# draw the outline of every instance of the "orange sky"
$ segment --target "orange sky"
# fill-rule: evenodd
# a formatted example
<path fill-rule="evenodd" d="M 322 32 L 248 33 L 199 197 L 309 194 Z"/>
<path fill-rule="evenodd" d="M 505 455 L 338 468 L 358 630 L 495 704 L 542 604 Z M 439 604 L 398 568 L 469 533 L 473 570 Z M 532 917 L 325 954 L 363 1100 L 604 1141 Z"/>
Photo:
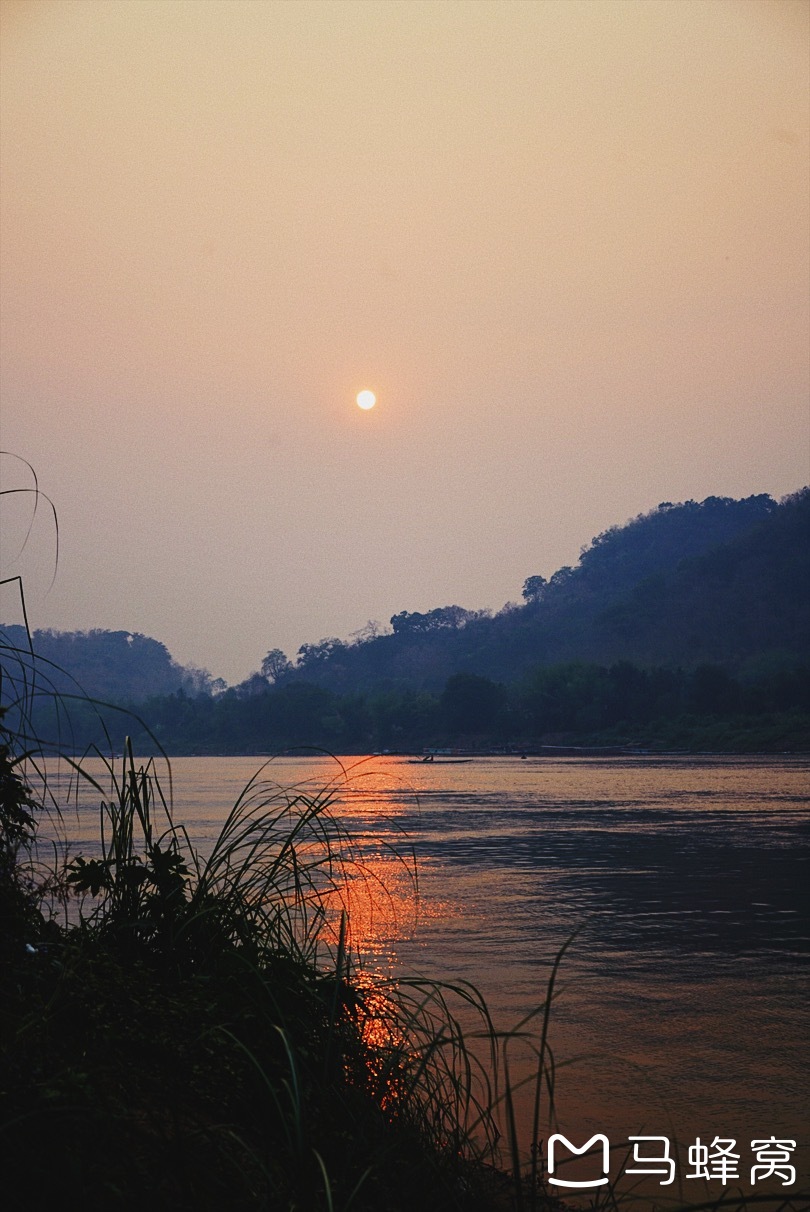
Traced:
<path fill-rule="evenodd" d="M 203 664 L 232 681 L 258 666 L 266 650 L 349 633 L 373 618 L 450 603 L 496 607 L 519 596 L 523 579 L 573 561 L 592 535 L 664 500 L 791 492 L 810 479 L 809 406 L 808 13 L 806 0 L 362 0 L 8 0 L 2 6 L 2 445 L 31 461 L 60 514 L 62 549 L 58 581 L 46 596 L 51 548 L 43 516 L 21 563 L 2 572 L 26 574 L 33 626 L 127 628 L 156 636 L 181 660 Z M 377 409 L 363 414 L 352 402 L 362 386 L 378 393 Z M 23 520 L 9 509 L 7 531 Z"/>

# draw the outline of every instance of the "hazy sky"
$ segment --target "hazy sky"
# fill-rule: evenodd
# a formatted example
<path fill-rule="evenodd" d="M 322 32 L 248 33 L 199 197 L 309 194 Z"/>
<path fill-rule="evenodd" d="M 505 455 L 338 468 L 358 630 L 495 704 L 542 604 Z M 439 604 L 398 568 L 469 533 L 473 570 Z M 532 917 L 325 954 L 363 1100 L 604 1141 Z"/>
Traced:
<path fill-rule="evenodd" d="M 52 534 L 41 512 L 23 558 L 14 563 L 25 497 L 6 498 L 4 575 L 25 575 L 32 626 L 139 630 L 165 642 L 175 657 L 235 681 L 257 667 L 266 651 L 352 632 L 371 619 L 453 603 L 476 609 L 518 599 L 524 578 L 572 563 L 593 535 L 665 500 L 792 492 L 810 479 L 808 4 L 800 0 L 87 0 L 10 0 L 2 5 L 2 446 L 32 462 L 60 517 L 61 563 L 51 592 Z M 353 401 L 361 387 L 377 392 L 377 408 L 362 413 Z M 4 487 L 22 483 L 22 466 L 5 460 Z"/>

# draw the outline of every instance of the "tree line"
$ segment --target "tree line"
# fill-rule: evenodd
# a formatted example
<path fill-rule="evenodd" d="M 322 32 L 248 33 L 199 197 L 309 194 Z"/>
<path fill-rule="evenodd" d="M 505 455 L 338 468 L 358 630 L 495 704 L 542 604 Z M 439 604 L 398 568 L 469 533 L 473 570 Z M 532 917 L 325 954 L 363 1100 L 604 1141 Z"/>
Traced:
<path fill-rule="evenodd" d="M 741 748 L 785 749 L 806 747 L 810 733 L 810 668 L 773 662 L 746 676 L 736 676 L 716 664 L 702 664 L 691 670 L 662 667 L 644 668 L 625 661 L 608 666 L 576 662 L 538 668 L 512 686 L 464 671 L 450 676 L 439 693 L 405 687 L 341 694 L 313 683 L 298 681 L 259 690 L 231 689 L 216 697 L 191 696 L 182 691 L 152 698 L 134 708 L 134 714 L 101 712 L 89 702 L 72 702 L 69 714 L 76 741 L 121 745 L 126 734 L 145 752 L 154 749 L 153 736 L 169 754 L 260 754 L 310 746 L 346 753 L 411 752 L 451 746 L 475 750 L 531 750 L 546 744 L 610 743 L 630 746 L 651 743 L 677 746 L 678 735 L 695 738 L 721 723 L 749 734 Z M 56 727 L 44 707 L 37 722 L 41 734 Z"/>

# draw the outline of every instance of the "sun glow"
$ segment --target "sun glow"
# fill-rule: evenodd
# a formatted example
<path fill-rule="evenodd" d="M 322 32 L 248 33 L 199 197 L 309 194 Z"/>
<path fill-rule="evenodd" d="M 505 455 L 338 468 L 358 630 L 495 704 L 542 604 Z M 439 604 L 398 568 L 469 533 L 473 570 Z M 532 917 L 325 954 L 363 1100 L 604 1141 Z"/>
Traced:
<path fill-rule="evenodd" d="M 370 410 L 376 405 L 376 397 L 374 393 L 369 390 L 360 391 L 355 399 L 359 407 L 364 410 Z"/>

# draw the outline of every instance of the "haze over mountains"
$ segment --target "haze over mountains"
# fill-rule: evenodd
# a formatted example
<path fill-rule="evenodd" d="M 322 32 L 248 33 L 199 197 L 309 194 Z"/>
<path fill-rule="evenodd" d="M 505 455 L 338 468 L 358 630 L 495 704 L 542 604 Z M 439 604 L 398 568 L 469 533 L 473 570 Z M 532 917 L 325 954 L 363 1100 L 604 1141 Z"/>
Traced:
<path fill-rule="evenodd" d="M 536 574 L 526 577 L 522 605 L 508 604 L 496 614 L 447 605 L 424 613 L 401 611 L 384 634 L 373 624 L 348 641 L 330 638 L 303 645 L 293 661 L 272 647 L 259 671 L 231 693 L 254 695 L 274 686 L 308 682 L 341 694 L 397 688 L 438 693 L 452 675 L 466 672 L 505 683 L 517 682 L 535 668 L 569 662 L 614 663 L 691 668 L 710 661 L 743 678 L 769 669 L 807 663 L 810 652 L 810 488 L 778 502 L 764 494 L 738 500 L 710 497 L 701 503 L 664 504 L 622 526 L 612 526 L 584 548 L 577 566 L 560 568 L 548 581 Z M 226 688 L 206 671 L 178 666 L 161 642 L 135 633 L 96 631 L 72 633 L 34 632 L 34 649 L 57 689 L 75 691 L 77 682 L 88 695 L 107 701 L 137 703 L 161 694 L 212 695 Z M 21 626 L 2 629 L 7 643 L 25 648 L 28 640 Z"/>

